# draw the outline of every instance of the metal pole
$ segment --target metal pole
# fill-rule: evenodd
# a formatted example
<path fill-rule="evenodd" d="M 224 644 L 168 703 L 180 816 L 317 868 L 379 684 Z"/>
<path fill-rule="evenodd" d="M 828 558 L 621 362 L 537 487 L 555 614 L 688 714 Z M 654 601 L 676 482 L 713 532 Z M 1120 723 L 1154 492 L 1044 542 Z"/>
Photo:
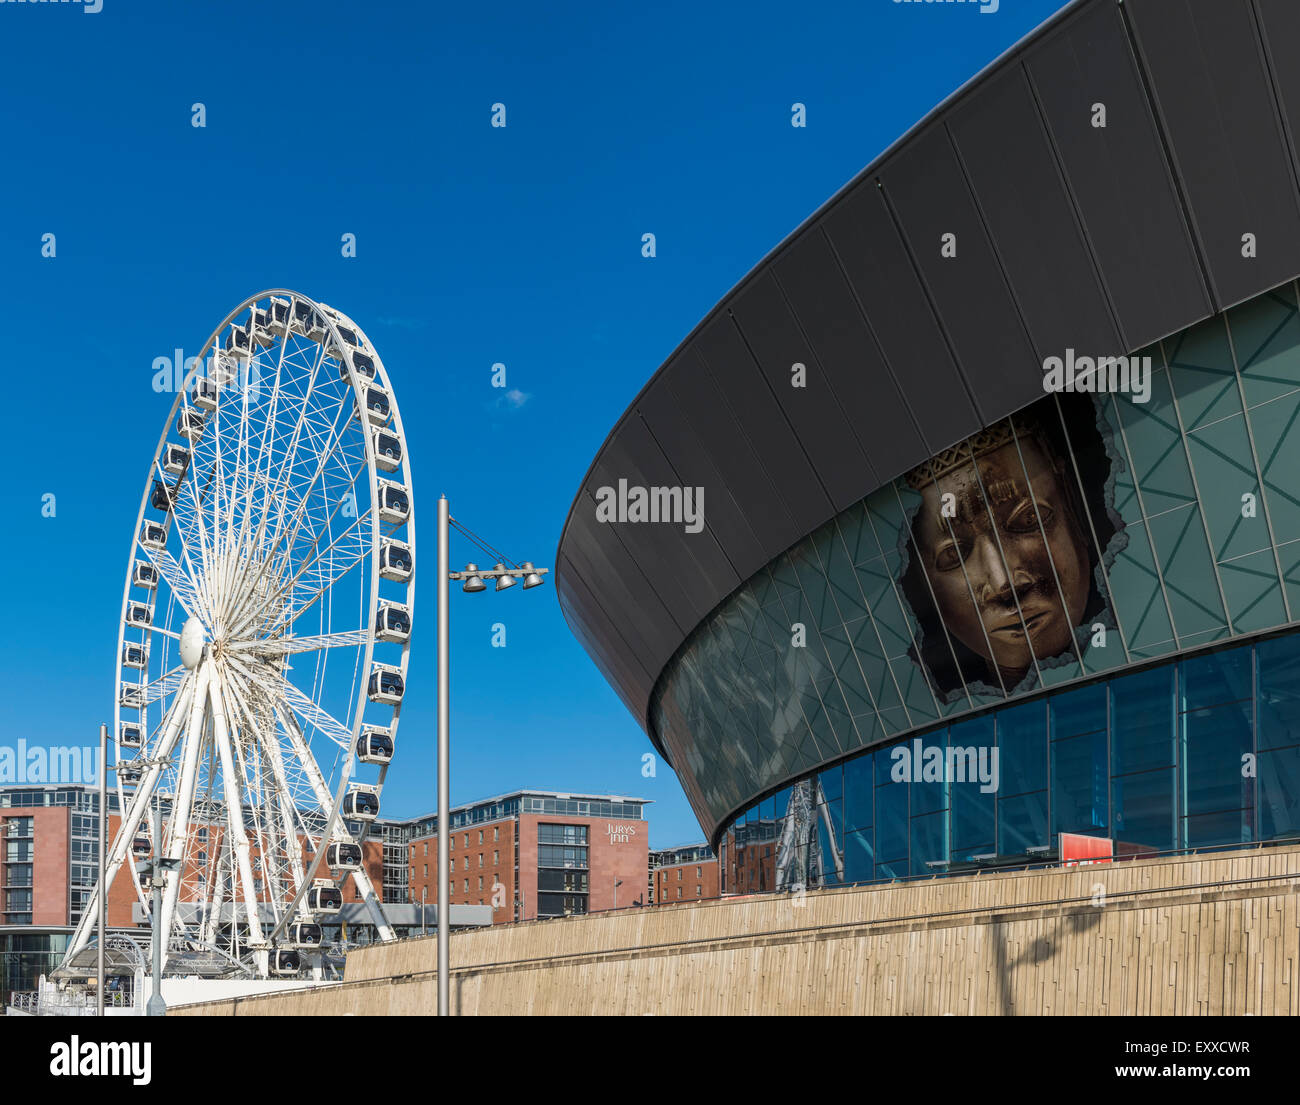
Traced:
<path fill-rule="evenodd" d="M 104 990 L 105 982 L 104 957 L 106 912 L 105 899 L 106 830 L 107 821 L 106 800 L 107 793 L 106 776 L 107 725 L 101 724 L 99 731 L 99 787 L 98 791 L 99 813 L 97 884 L 98 940 L 97 953 L 97 988 L 96 1007 L 98 1016 L 104 1017 Z"/>
<path fill-rule="evenodd" d="M 422 936 L 427 935 L 427 884 L 422 889 L 422 908 L 421 912 L 422 930 Z"/>
<path fill-rule="evenodd" d="M 152 993 L 147 1005 L 147 1016 L 165 1016 L 167 1007 L 161 993 L 162 943 L 163 936 L 160 923 L 162 918 L 162 871 L 160 865 L 162 849 L 161 803 L 155 794 L 153 817 L 154 857 L 151 879 L 152 887 L 151 903 L 152 951 Z"/>
<path fill-rule="evenodd" d="M 438 807 L 437 978 L 439 1016 L 449 1016 L 449 924 L 450 835 L 449 816 L 450 792 L 449 781 L 449 507 L 446 496 L 439 498 L 438 527 L 438 565 L 437 578 L 438 600 L 438 763 L 437 767 Z"/>

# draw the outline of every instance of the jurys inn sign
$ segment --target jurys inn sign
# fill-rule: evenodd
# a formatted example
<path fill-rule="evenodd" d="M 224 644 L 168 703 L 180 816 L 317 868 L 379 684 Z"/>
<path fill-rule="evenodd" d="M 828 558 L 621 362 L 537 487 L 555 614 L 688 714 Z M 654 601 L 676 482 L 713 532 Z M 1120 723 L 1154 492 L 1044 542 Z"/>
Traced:
<path fill-rule="evenodd" d="M 635 825 L 613 824 L 608 822 L 606 830 L 611 844 L 620 843 L 628 843 L 636 833 Z"/>

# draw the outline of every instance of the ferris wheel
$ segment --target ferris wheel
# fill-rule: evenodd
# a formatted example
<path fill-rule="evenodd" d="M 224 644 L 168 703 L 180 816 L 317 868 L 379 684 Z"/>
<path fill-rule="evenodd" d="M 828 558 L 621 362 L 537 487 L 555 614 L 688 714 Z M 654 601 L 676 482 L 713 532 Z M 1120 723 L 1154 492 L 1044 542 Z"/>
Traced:
<path fill-rule="evenodd" d="M 274 290 L 247 299 L 217 327 L 185 376 L 150 463 L 127 562 L 115 664 L 116 787 L 122 819 L 107 854 L 105 885 L 126 874 L 146 914 L 151 903 L 136 863 L 148 856 L 172 862 L 162 894 L 161 926 L 169 956 L 187 947 L 219 950 L 262 976 L 291 975 L 319 961 L 324 924 L 339 916 L 349 878 L 381 940 L 394 939 L 364 854 L 366 832 L 377 817 L 406 686 L 414 600 L 415 528 L 409 462 L 398 404 L 382 362 L 360 327 L 339 311 L 292 291 Z M 69 944 L 68 959 L 92 939 L 97 904 L 93 895 Z M 157 805 L 166 821 L 157 840 L 150 812 Z"/>

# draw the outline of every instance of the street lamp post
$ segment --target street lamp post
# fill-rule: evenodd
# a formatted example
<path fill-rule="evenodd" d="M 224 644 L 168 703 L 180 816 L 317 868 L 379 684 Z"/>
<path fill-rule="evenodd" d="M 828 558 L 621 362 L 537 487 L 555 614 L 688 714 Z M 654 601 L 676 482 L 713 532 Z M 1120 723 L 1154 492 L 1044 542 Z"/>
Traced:
<path fill-rule="evenodd" d="M 152 992 L 147 1004 L 146 1016 L 165 1016 L 167 1007 L 161 992 L 162 955 L 164 934 L 160 923 L 162 915 L 162 890 L 165 866 L 162 857 L 162 835 L 161 802 L 155 795 L 153 815 L 154 856 L 151 868 L 151 908 Z"/>
<path fill-rule="evenodd" d="M 506 590 L 522 579 L 524 591 L 540 585 L 547 569 L 534 567 L 530 561 L 508 568 L 503 556 L 491 570 L 481 570 L 471 563 L 461 572 L 449 572 L 449 533 L 452 525 L 492 557 L 501 555 L 450 516 L 446 495 L 439 498 L 438 521 L 438 564 L 437 581 L 438 603 L 438 747 L 437 751 L 438 795 L 437 823 L 438 827 L 437 961 L 438 1016 L 449 1015 L 449 918 L 450 830 L 449 672 L 450 660 L 449 620 L 449 580 L 464 580 L 462 591 L 475 593 L 487 590 L 486 579 L 496 579 L 496 591 Z"/>
<path fill-rule="evenodd" d="M 107 817 L 106 805 L 107 795 L 106 779 L 107 775 L 107 724 L 101 724 L 99 731 L 99 784 L 98 793 L 99 813 L 97 886 L 97 925 L 98 929 L 96 1011 L 98 1016 L 104 1017 L 104 991 L 105 981 L 104 956 L 106 917 L 105 894 L 106 835 Z"/>

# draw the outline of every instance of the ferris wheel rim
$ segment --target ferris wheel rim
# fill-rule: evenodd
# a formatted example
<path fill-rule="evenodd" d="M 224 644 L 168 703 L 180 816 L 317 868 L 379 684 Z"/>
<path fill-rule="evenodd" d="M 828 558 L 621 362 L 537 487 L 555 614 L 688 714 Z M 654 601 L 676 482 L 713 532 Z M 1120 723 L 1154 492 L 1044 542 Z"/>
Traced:
<path fill-rule="evenodd" d="M 372 431 L 361 405 L 367 382 L 358 374 L 351 347 L 339 332 L 345 326 L 359 337 L 375 372 L 373 379 L 381 385 L 391 405 L 390 425 L 400 445 L 400 458 L 396 468 L 385 469 L 405 492 L 407 507 L 401 542 L 409 552 L 409 567 L 404 596 L 408 619 L 413 617 L 415 572 L 415 507 L 406 435 L 394 389 L 381 357 L 361 327 L 339 310 L 303 294 L 286 288 L 270 288 L 248 297 L 228 313 L 207 339 L 196 356 L 173 368 L 169 382 L 176 392 L 154 451 L 138 507 L 129 549 L 118 625 L 114 696 L 114 737 L 116 742 L 122 731 L 121 675 L 130 626 L 127 616 L 132 600 L 133 575 L 142 547 L 141 537 L 150 505 L 151 485 L 163 471 L 161 461 L 168 447 L 171 428 L 183 411 L 191 410 L 189 399 L 194 382 L 210 371 L 204 366 L 219 354 L 218 342 L 235 321 L 248 312 L 257 312 L 257 305 L 279 296 L 295 306 L 301 302 L 323 322 L 327 334 L 319 342 L 322 352 L 310 372 L 324 372 L 329 347 L 341 352 L 340 365 L 346 369 L 346 391 L 340 402 L 354 399 L 364 447 L 369 513 L 369 541 L 362 559 L 368 561 L 369 575 L 363 622 L 364 648 L 353 670 L 362 674 L 351 697 L 350 720 L 342 766 L 338 770 L 339 787 L 328 804 L 328 817 L 321 829 L 315 855 L 300 881 L 292 902 L 278 901 L 274 906 L 283 913 L 266 942 L 272 948 L 288 923 L 300 917 L 303 897 L 312 886 L 328 849 L 338 840 L 337 826 L 342 819 L 343 799 L 357 767 L 358 739 L 365 727 L 367 684 L 375 669 L 376 616 L 380 606 L 380 552 L 384 542 L 377 494 L 383 479 L 376 464 L 376 434 Z M 163 729 L 188 693 L 198 699 L 193 672 L 182 675 L 171 692 L 172 704 L 159 723 L 156 747 L 151 733 L 143 732 L 144 748 L 162 747 Z M 211 611 L 204 611 L 196 593 L 194 609 L 190 610 L 168 578 L 168 623 L 175 609 L 205 623 L 209 634 L 214 630 Z M 387 665 L 398 671 L 405 686 L 410 660 L 409 630 L 396 665 Z M 122 774 L 117 772 L 116 788 L 122 819 L 119 834 L 125 833 L 127 801 Z M 172 500 L 161 526 L 168 532 L 176 532 L 184 543 Z M 405 696 L 403 692 L 393 705 L 387 731 L 395 736 Z M 378 778 L 370 787 L 377 799 L 383 788 L 391 761 L 378 763 Z M 364 902 L 383 920 L 382 908 L 372 886 Z M 151 765 L 148 789 L 153 800 L 162 770 Z M 127 862 L 138 898 L 145 899 L 134 862 Z M 363 821 L 361 832 L 354 843 L 363 846 L 367 836 L 369 821 Z M 359 889 L 368 876 L 355 869 L 352 873 Z M 165 636 L 177 636 L 165 627 L 156 631 Z M 218 701 L 225 701 L 225 690 L 217 690 Z M 193 712 L 199 703 L 186 700 L 186 704 Z M 230 905 L 234 910 L 237 895 L 232 892 Z M 154 596 L 159 593 L 159 580 L 155 577 Z M 156 852 L 162 846 L 162 840 L 152 842 Z M 283 346 L 277 376 L 283 365 Z M 347 841 L 357 835 L 348 830 Z M 174 485 L 179 489 L 183 475 Z M 147 666 L 148 646 L 144 650 Z"/>

